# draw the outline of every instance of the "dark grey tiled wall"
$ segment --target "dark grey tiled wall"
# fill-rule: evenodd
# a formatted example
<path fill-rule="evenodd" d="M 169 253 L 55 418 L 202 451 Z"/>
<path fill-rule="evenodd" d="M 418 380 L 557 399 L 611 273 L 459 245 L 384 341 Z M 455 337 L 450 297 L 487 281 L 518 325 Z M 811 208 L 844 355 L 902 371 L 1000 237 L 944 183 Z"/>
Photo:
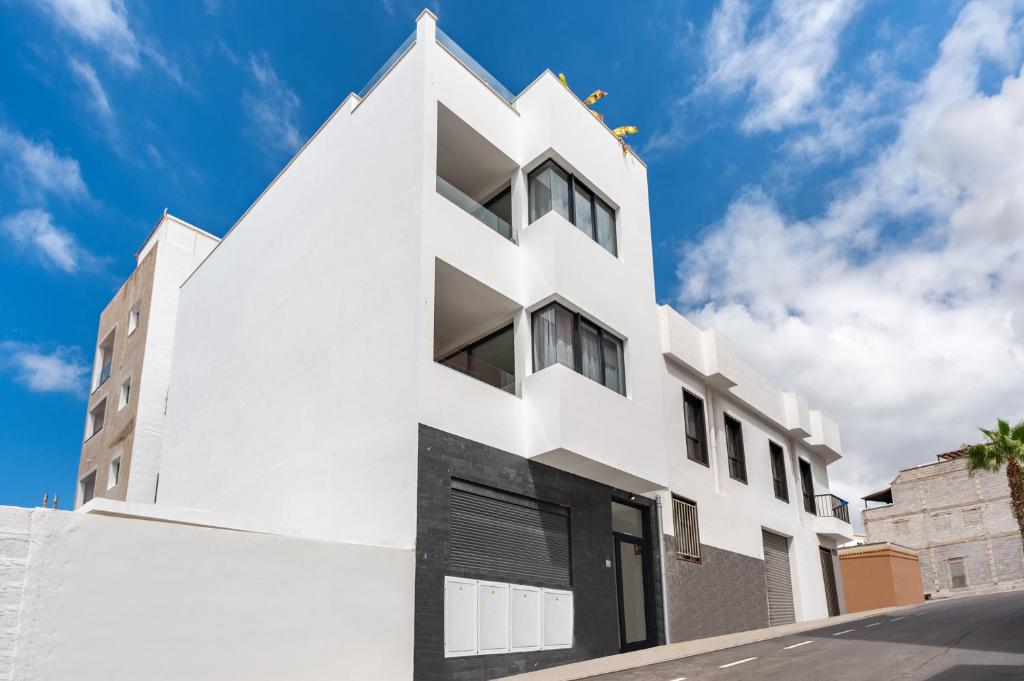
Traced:
<path fill-rule="evenodd" d="M 701 563 L 678 559 L 671 551 L 675 541 L 671 535 L 665 535 L 665 566 L 670 635 L 673 643 L 768 626 L 767 598 L 763 560 L 701 544 Z"/>
<path fill-rule="evenodd" d="M 615 571 L 604 562 L 612 557 L 611 500 L 616 491 L 603 485 L 421 424 L 419 431 L 416 590 L 414 673 L 416 681 L 479 681 L 619 652 Z M 462 479 L 571 508 L 571 542 L 575 621 L 575 643 L 573 649 L 444 659 L 443 648 L 443 580 L 445 575 L 523 583 L 511 575 L 471 574 L 448 568 L 448 545 L 450 478 Z M 656 540 L 652 557 L 656 601 L 661 601 L 658 548 Z M 637 502 L 650 506 L 650 522 L 657 522 L 653 502 L 637 496 Z M 658 641 L 663 641 L 660 612 L 657 608 Z M 658 530 L 651 527 L 651 536 L 656 538 Z"/>

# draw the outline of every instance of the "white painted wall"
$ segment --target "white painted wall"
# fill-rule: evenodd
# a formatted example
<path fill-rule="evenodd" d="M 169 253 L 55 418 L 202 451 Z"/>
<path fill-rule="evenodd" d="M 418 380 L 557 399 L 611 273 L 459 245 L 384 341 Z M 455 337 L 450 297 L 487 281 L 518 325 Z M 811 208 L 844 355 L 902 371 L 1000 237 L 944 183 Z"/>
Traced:
<path fill-rule="evenodd" d="M 139 263 L 158 244 L 141 374 L 133 379 L 133 389 L 138 391 L 138 402 L 126 499 L 133 502 L 151 502 L 155 500 L 165 428 L 166 403 L 170 381 L 170 371 L 174 348 L 180 286 L 217 245 L 218 239 L 172 216 L 165 213 L 136 257 Z"/>
<path fill-rule="evenodd" d="M 18 608 L 5 610 L 0 633 L 0 678 L 22 681 L 69 679 L 104 681 L 129 678 L 176 681 L 343 679 L 407 680 L 412 678 L 413 551 L 321 541 L 137 519 L 0 506 L 0 533 L 11 527 L 28 529 L 17 534 L 27 557 Z"/>
<path fill-rule="evenodd" d="M 296 528 L 304 536 L 410 548 L 415 536 L 417 386 L 416 339 L 420 336 L 418 306 L 423 184 L 424 47 L 418 42 L 361 103 L 351 97 L 335 113 L 242 218 L 183 287 L 159 496 L 160 503 L 226 513 Z"/>

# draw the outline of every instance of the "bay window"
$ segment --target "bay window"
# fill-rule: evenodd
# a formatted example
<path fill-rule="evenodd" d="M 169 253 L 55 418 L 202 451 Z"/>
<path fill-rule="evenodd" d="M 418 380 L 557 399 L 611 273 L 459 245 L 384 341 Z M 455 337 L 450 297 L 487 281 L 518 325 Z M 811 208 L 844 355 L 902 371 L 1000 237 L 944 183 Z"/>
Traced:
<path fill-rule="evenodd" d="M 614 211 L 591 191 L 576 177 L 565 171 L 552 160 L 548 160 L 529 175 L 529 222 L 533 222 L 553 210 L 575 225 L 585 234 L 612 254 L 617 255 Z"/>
<path fill-rule="evenodd" d="M 570 311 L 557 303 L 553 303 L 533 313 L 534 370 L 539 371 L 555 364 L 561 364 L 625 396 L 624 356 L 622 340 L 578 314 Z"/>

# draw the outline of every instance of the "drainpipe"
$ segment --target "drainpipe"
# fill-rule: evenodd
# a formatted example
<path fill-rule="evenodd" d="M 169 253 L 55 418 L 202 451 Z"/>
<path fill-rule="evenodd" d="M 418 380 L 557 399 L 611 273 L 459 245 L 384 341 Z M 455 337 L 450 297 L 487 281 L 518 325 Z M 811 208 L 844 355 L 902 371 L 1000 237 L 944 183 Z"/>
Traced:
<path fill-rule="evenodd" d="M 665 564 L 664 558 L 665 550 L 663 539 L 664 535 L 663 528 L 662 503 L 662 494 L 656 493 L 656 509 L 658 520 L 657 524 L 659 544 L 661 548 L 659 552 L 660 576 L 662 600 L 663 627 L 665 634 L 665 644 L 671 643 L 669 628 L 668 605 L 668 597 L 666 585 Z"/>

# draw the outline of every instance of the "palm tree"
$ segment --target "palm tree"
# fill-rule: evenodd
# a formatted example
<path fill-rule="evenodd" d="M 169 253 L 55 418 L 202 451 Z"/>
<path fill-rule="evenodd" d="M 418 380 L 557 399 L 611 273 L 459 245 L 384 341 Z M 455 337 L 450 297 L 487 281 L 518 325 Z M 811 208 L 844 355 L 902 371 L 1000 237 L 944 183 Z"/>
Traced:
<path fill-rule="evenodd" d="M 1007 421 L 998 420 L 996 430 L 980 429 L 989 442 L 967 446 L 965 449 L 971 474 L 979 470 L 997 472 L 1005 465 L 1011 496 L 1011 506 L 1023 539 L 1024 537 L 1024 469 L 1024 420 L 1012 427 Z"/>

